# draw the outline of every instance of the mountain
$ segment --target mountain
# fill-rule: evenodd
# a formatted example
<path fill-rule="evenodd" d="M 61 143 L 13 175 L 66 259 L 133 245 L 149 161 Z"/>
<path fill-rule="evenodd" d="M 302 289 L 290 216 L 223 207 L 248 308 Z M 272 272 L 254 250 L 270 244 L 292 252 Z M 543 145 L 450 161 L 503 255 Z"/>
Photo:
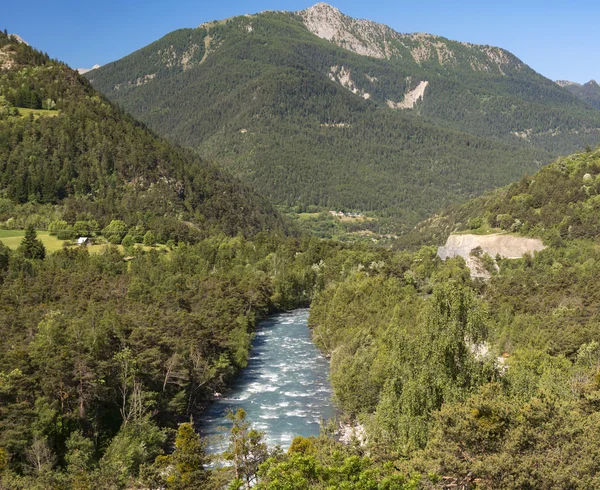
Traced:
<path fill-rule="evenodd" d="M 180 148 L 159 137 L 104 98 L 82 77 L 62 63 L 51 60 L 44 54 L 1 34 L 0 39 L 0 168 L 0 196 L 18 204 L 31 203 L 61 205 L 66 222 L 94 219 L 103 227 L 113 219 L 123 220 L 130 226 L 140 225 L 160 229 L 165 238 L 188 239 L 194 235 L 206 235 L 213 227 L 229 234 L 253 234 L 266 229 L 284 229 L 281 219 L 268 202 L 225 172 L 202 160 L 195 153 Z"/>
<path fill-rule="evenodd" d="M 85 74 L 96 88 L 158 132 L 229 169 L 275 203 L 290 205 L 314 204 L 328 208 L 349 209 L 391 217 L 406 229 L 440 208 L 509 182 L 561 155 L 600 141 L 600 115 L 566 90 L 538 74 L 508 52 L 488 46 L 476 46 L 426 34 L 400 34 L 387 27 L 368 21 L 354 20 L 324 3 L 298 13 L 268 12 L 206 23 L 194 29 L 180 29 L 128 56 Z"/>
<path fill-rule="evenodd" d="M 88 72 L 89 71 L 100 68 L 100 65 L 96 64 L 91 68 L 77 68 L 76 71 L 80 74 L 84 74 Z"/>
<path fill-rule="evenodd" d="M 556 83 L 560 86 L 566 89 L 574 95 L 595 108 L 600 110 L 600 86 L 595 80 L 591 80 L 583 85 L 573 82 L 562 80 L 556 81 Z"/>

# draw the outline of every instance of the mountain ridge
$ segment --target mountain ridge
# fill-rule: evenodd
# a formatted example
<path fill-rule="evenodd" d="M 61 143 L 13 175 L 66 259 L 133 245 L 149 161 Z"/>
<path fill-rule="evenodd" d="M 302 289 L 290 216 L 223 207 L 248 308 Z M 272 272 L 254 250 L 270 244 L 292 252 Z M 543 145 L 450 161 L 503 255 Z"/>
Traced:
<path fill-rule="evenodd" d="M 403 35 L 372 21 L 355 21 L 330 6 L 319 5 L 300 12 L 268 12 L 206 23 L 195 29 L 179 29 L 128 56 L 85 74 L 99 90 L 158 132 L 224 166 L 278 204 L 307 205 L 371 212 L 394 217 L 409 227 L 436 210 L 432 202 L 442 205 L 478 194 L 488 188 L 508 183 L 560 155 L 600 142 L 600 114 L 566 90 L 532 70 L 512 55 L 428 35 Z M 314 18 L 313 30 L 328 27 L 317 19 L 327 17 L 335 28 L 320 34 L 337 42 L 317 36 L 304 24 Z M 368 42 L 350 50 L 339 47 L 343 40 L 365 38 Z M 386 45 L 391 59 L 356 54 L 355 50 L 376 50 L 385 54 Z M 336 32 L 351 33 L 352 39 L 337 36 Z M 429 198 L 417 195 L 428 188 Z M 366 27 L 359 36 L 355 25 Z"/>
<path fill-rule="evenodd" d="M 595 108 L 600 110 L 600 86 L 596 81 L 592 79 L 588 83 L 582 84 L 566 80 L 561 80 L 555 81 L 559 86 L 563 87 L 575 96 Z"/>
<path fill-rule="evenodd" d="M 456 41 L 451 41 L 441 36 L 427 33 L 399 33 L 389 26 L 366 19 L 355 19 L 344 14 L 336 8 L 322 1 L 309 8 L 295 13 L 303 18 L 304 24 L 311 32 L 319 37 L 330 41 L 341 47 L 357 54 L 390 60 L 396 57 L 402 57 L 401 47 L 409 51 L 414 61 L 419 63 L 437 58 L 440 64 L 448 63 L 452 64 L 454 56 L 447 43 Z M 523 62 L 506 50 L 491 46 L 460 42 L 464 46 L 471 49 L 483 50 L 491 63 L 491 65 L 473 56 L 470 61 L 473 70 L 488 71 L 496 69 L 503 74 L 503 69 L 513 65 L 513 69 L 521 70 L 524 66 Z M 393 46 L 392 41 L 397 41 L 401 46 Z M 418 46 L 413 45 L 415 41 L 420 42 Z"/>

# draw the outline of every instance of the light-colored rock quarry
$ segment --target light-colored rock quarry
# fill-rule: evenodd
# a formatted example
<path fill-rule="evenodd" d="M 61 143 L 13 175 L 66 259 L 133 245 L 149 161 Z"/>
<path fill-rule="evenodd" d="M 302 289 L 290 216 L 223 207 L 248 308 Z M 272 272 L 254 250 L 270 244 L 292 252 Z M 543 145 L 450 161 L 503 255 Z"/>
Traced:
<path fill-rule="evenodd" d="M 488 254 L 492 257 L 499 255 L 504 258 L 521 258 L 527 253 L 531 253 L 543 250 L 545 247 L 540 239 L 521 237 L 510 235 L 498 234 L 484 235 L 462 234 L 460 235 L 451 235 L 444 246 L 438 248 L 438 256 L 443 260 L 454 257 L 460 256 L 466 259 L 469 257 L 472 250 L 480 247 L 484 253 Z"/>

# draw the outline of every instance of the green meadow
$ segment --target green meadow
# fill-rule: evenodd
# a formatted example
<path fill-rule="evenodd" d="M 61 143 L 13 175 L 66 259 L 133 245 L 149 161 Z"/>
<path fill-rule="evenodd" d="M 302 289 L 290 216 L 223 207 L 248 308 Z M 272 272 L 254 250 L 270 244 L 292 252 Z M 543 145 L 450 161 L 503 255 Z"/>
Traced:
<path fill-rule="evenodd" d="M 0 230 L 0 241 L 10 248 L 14 249 L 18 248 L 25 233 L 25 230 Z M 47 231 L 38 231 L 37 234 L 39 239 L 42 241 L 48 252 L 53 252 L 62 248 L 64 241 L 58 239 L 54 236 L 51 236 Z"/>
<path fill-rule="evenodd" d="M 65 243 L 74 243 L 70 241 L 61 240 L 45 231 L 37 230 L 37 237 L 41 240 L 45 247 L 47 252 L 51 253 L 56 251 L 62 249 Z M 4 230 L 0 229 L 0 241 L 13 250 L 17 249 L 21 242 L 25 234 L 25 230 Z M 87 250 L 91 253 L 100 253 L 110 244 L 104 243 L 99 243 L 92 245 L 88 245 Z M 136 244 L 136 247 L 142 247 L 146 252 L 154 248 L 159 250 L 168 251 L 168 246 L 157 244 L 153 247 Z M 118 249 L 122 252 L 126 249 L 121 245 L 117 245 Z"/>

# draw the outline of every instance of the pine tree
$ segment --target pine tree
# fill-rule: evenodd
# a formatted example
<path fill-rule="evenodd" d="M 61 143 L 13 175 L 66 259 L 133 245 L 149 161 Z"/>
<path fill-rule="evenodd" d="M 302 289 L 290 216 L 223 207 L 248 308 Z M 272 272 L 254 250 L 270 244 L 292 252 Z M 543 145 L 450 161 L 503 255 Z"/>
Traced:
<path fill-rule="evenodd" d="M 25 236 L 21 242 L 19 249 L 22 253 L 25 258 L 32 259 L 38 259 L 43 260 L 46 255 L 46 250 L 41 240 L 38 239 L 36 231 L 33 225 L 29 225 L 26 230 Z"/>
<path fill-rule="evenodd" d="M 147 231 L 143 238 L 143 242 L 145 246 L 154 246 L 156 239 L 154 233 L 153 234 L 151 230 Z"/>

